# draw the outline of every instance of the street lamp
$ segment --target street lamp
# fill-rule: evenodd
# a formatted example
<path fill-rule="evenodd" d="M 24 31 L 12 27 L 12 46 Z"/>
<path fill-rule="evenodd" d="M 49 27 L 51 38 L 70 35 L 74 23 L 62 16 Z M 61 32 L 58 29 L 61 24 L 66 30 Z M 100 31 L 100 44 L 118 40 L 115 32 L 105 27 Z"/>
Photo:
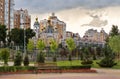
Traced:
<path fill-rule="evenodd" d="M 39 26 L 40 25 L 38 21 L 38 18 L 36 18 L 36 20 L 33 26 L 34 26 L 34 31 L 36 34 L 36 36 L 34 38 L 34 43 L 35 49 L 34 49 L 36 53 L 35 52 L 35 56 L 37 56 L 36 52 L 37 54 L 36 47 L 36 43 L 39 36 L 39 29 L 40 31 Z M 35 57 L 34 56 L 34 58 L 35 58 Z"/>

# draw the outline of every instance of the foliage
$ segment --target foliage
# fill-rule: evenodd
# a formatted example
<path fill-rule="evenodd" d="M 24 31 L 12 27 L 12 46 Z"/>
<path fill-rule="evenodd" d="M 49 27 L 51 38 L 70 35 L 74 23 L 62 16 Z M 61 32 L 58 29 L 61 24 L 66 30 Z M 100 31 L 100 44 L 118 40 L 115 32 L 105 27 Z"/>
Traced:
<path fill-rule="evenodd" d="M 44 53 L 40 52 L 37 56 L 37 62 L 40 63 L 45 63 L 45 60 Z"/>
<path fill-rule="evenodd" d="M 1 66 L 0 68 L 0 72 L 14 72 L 27 70 L 35 70 L 37 68 L 30 66 Z"/>
<path fill-rule="evenodd" d="M 24 39 L 24 30 L 22 29 L 15 28 L 11 30 L 10 35 L 11 40 L 16 44 L 14 45 L 23 45 Z"/>
<path fill-rule="evenodd" d="M 16 55 L 15 59 L 14 60 L 14 66 L 21 66 L 22 61 L 22 57 L 20 52 L 19 51 Z"/>
<path fill-rule="evenodd" d="M 1 51 L 1 57 L 4 61 L 4 65 L 7 65 L 8 64 L 8 60 L 10 55 L 9 50 L 5 48 L 1 49 L 0 53 Z"/>
<path fill-rule="evenodd" d="M 109 57 L 106 57 L 103 59 L 98 63 L 97 64 L 102 67 L 112 67 L 118 63 L 115 63 L 113 59 Z"/>
<path fill-rule="evenodd" d="M 66 40 L 67 46 L 70 52 L 69 57 L 69 61 L 73 60 L 71 58 L 71 53 L 75 48 L 76 46 L 74 40 L 75 39 L 69 38 Z"/>
<path fill-rule="evenodd" d="M 29 58 L 27 54 L 26 55 L 24 59 L 24 66 L 29 66 Z"/>
<path fill-rule="evenodd" d="M 28 39 L 30 40 L 29 41 L 27 45 L 27 49 L 30 51 L 32 51 L 34 48 L 34 44 L 33 40 Z"/>
<path fill-rule="evenodd" d="M 50 46 L 51 51 L 54 52 L 57 50 L 58 46 L 58 44 L 55 40 L 51 39 Z"/>
<path fill-rule="evenodd" d="M 59 66 L 60 69 L 65 69 L 63 70 L 68 69 L 90 69 L 91 67 L 91 65 L 82 65 L 80 66 Z"/>
<path fill-rule="evenodd" d="M 35 36 L 35 33 L 32 29 L 28 28 L 26 30 L 26 43 L 28 43 L 29 39 Z"/>
<path fill-rule="evenodd" d="M 88 64 L 92 64 L 94 62 L 91 60 L 84 61 L 84 60 L 80 63 L 84 65 Z"/>
<path fill-rule="evenodd" d="M 118 26 L 114 25 L 113 24 L 111 31 L 110 32 L 110 36 L 112 36 L 119 35 L 119 31 Z"/>
<path fill-rule="evenodd" d="M 112 67 L 117 64 L 115 62 L 114 60 L 115 56 L 114 58 L 114 54 L 110 47 L 106 45 L 104 49 L 105 57 L 99 62 L 97 64 L 102 67 Z"/>
<path fill-rule="evenodd" d="M 37 43 L 37 47 L 40 51 L 41 53 L 43 49 L 44 51 L 45 45 L 45 44 L 43 40 L 38 40 Z"/>
<path fill-rule="evenodd" d="M 67 46 L 70 52 L 74 49 L 75 49 L 76 46 L 75 45 L 74 39 L 70 38 L 69 38 L 66 40 Z"/>
<path fill-rule="evenodd" d="M 57 61 L 56 54 L 56 52 L 58 48 L 58 44 L 55 40 L 51 39 L 50 46 L 51 51 L 54 53 L 53 60 L 55 63 Z"/>
<path fill-rule="evenodd" d="M 1 25 L 0 23 L 0 42 L 1 40 L 4 44 L 6 42 L 6 38 L 7 34 L 6 33 L 7 29 L 5 25 Z"/>
<path fill-rule="evenodd" d="M 16 28 L 12 29 L 10 33 L 9 38 L 11 38 L 12 41 L 17 45 L 24 45 L 24 32 L 25 34 L 26 39 L 25 37 L 26 45 L 28 42 L 28 40 L 34 36 L 35 36 L 35 32 L 31 29 L 29 28 L 24 31 L 24 29 L 21 29 Z"/>
<path fill-rule="evenodd" d="M 109 38 L 109 44 L 111 48 L 114 52 L 120 53 L 120 35 L 118 36 L 114 36 Z"/>

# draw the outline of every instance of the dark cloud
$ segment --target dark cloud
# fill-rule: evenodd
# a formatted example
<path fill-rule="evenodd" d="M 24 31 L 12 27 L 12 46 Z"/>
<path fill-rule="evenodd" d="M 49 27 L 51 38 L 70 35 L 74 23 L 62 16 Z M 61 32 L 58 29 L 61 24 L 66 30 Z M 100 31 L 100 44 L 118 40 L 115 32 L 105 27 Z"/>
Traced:
<path fill-rule="evenodd" d="M 67 9 L 78 7 L 80 7 L 92 9 L 107 7 L 112 6 L 119 6 L 120 4 L 120 0 L 15 0 L 15 7 L 16 9 L 23 8 L 27 8 L 30 12 L 39 13 L 51 12 L 55 11 L 53 12 L 57 11 Z"/>

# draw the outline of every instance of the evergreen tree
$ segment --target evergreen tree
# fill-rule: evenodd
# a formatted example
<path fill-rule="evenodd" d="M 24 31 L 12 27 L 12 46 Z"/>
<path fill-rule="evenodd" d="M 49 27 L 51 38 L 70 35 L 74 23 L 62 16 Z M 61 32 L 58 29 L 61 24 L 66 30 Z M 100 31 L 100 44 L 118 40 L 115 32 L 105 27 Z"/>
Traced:
<path fill-rule="evenodd" d="M 118 26 L 114 25 L 113 25 L 111 30 L 109 34 L 111 36 L 119 35 L 119 31 Z"/>

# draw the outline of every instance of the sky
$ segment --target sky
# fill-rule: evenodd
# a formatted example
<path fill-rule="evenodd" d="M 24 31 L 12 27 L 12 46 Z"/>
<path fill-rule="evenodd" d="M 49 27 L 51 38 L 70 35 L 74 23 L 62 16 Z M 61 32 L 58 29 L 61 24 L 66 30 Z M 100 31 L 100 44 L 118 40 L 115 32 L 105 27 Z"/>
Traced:
<path fill-rule="evenodd" d="M 91 29 L 91 28 L 96 29 L 99 31 L 103 28 L 108 34 L 111 29 L 112 25 L 117 25 L 120 30 L 120 0 L 15 0 L 15 9 L 28 9 L 29 13 L 31 16 L 31 26 L 33 29 L 33 25 L 36 17 L 38 17 L 39 21 L 45 19 L 46 19 L 54 12 L 55 14 L 60 20 L 65 22 L 66 23 L 67 31 L 71 31 L 75 33 L 79 33 L 81 37 L 82 36 L 83 36 L 86 30 Z"/>

